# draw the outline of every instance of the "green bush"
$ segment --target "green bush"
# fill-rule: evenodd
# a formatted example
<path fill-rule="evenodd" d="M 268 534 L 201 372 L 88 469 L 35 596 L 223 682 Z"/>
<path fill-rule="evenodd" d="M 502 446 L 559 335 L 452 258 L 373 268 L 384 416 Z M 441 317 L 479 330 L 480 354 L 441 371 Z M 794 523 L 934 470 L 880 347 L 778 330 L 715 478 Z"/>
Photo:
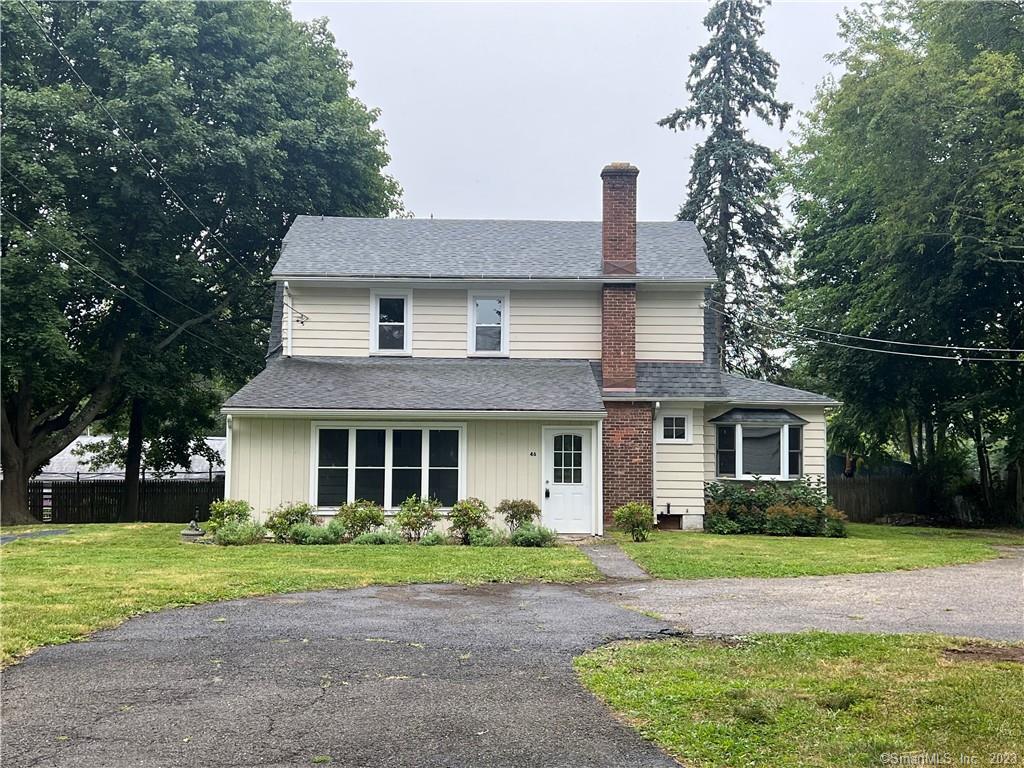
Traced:
<path fill-rule="evenodd" d="M 340 520 L 351 537 L 357 537 L 383 525 L 385 520 L 384 510 L 374 502 L 366 500 L 358 500 L 342 506 L 335 517 Z"/>
<path fill-rule="evenodd" d="M 800 479 L 790 482 L 768 481 L 709 483 L 706 487 L 705 529 L 709 532 L 721 534 L 749 533 L 782 536 L 806 536 L 845 535 L 845 518 L 834 510 L 836 520 L 829 526 L 828 498 L 822 481 Z M 826 533 L 826 529 L 835 533 Z"/>
<path fill-rule="evenodd" d="M 341 542 L 345 532 L 343 526 L 335 525 L 333 520 L 328 526 L 320 526 L 308 523 L 297 523 L 290 528 L 287 538 L 294 544 L 303 545 L 333 545 Z"/>
<path fill-rule="evenodd" d="M 395 521 L 403 535 L 410 541 L 419 541 L 423 535 L 431 531 L 440 518 L 438 510 L 440 503 L 434 499 L 422 499 L 416 495 L 412 495 L 402 502 L 400 508 L 395 517 Z"/>
<path fill-rule="evenodd" d="M 488 547 L 505 546 L 508 542 L 508 536 L 502 531 L 491 528 L 479 528 L 468 531 L 469 545 L 476 547 Z"/>
<path fill-rule="evenodd" d="M 351 543 L 361 545 L 386 545 L 403 544 L 405 540 L 401 533 L 393 528 L 389 527 L 363 533 L 355 537 Z"/>
<path fill-rule="evenodd" d="M 495 514 L 504 518 L 510 532 L 513 532 L 521 526 L 527 524 L 531 524 L 540 519 L 541 510 L 534 502 L 525 499 L 511 500 L 506 499 L 499 503 L 495 510 Z"/>
<path fill-rule="evenodd" d="M 528 523 L 522 525 L 512 533 L 509 540 L 512 546 L 523 547 L 548 547 L 555 546 L 557 539 L 557 535 L 553 530 L 537 525 Z"/>
<path fill-rule="evenodd" d="M 843 538 L 847 537 L 847 529 L 846 524 L 847 518 L 845 514 L 831 506 L 825 508 L 825 515 L 824 528 L 823 532 L 825 537 L 839 538 Z"/>
<path fill-rule="evenodd" d="M 265 526 L 270 533 L 274 535 L 275 539 L 280 542 L 288 540 L 291 529 L 298 524 L 315 525 L 316 521 L 315 515 L 316 511 L 315 507 L 307 503 L 285 503 L 274 509 L 268 517 Z"/>
<path fill-rule="evenodd" d="M 242 546 L 260 543 L 264 538 L 266 530 L 262 525 L 249 521 L 228 520 L 219 524 L 214 535 L 214 543 L 223 546 Z"/>
<path fill-rule="evenodd" d="M 205 529 L 209 534 L 215 534 L 220 527 L 228 522 L 243 523 L 251 520 L 252 508 L 248 502 L 241 500 L 227 500 L 214 501 L 210 506 L 210 515 L 208 521 L 204 523 Z"/>
<path fill-rule="evenodd" d="M 449 516 L 450 531 L 453 539 L 462 544 L 469 544 L 469 531 L 487 527 L 490 515 L 490 511 L 486 503 L 476 498 L 468 498 L 459 501 L 453 506 Z"/>
<path fill-rule="evenodd" d="M 446 536 L 440 532 L 435 530 L 423 535 L 419 542 L 420 546 L 438 546 L 446 544 L 447 540 Z"/>
<path fill-rule="evenodd" d="M 633 541 L 638 542 L 646 541 L 654 527 L 654 516 L 652 508 L 648 505 L 640 502 L 630 502 L 619 507 L 613 511 L 613 519 L 619 530 L 630 533 Z"/>

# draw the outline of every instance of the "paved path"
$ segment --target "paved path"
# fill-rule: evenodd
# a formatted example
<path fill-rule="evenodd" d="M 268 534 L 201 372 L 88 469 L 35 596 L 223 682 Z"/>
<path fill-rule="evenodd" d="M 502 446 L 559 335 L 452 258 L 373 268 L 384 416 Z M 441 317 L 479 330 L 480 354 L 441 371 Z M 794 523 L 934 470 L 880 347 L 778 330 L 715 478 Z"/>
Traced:
<path fill-rule="evenodd" d="M 609 579 L 642 580 L 650 579 L 649 575 L 613 541 L 609 541 L 598 544 L 579 546 L 580 550 L 592 561 L 602 575 Z"/>
<path fill-rule="evenodd" d="M 635 609 L 654 612 L 676 625 L 700 635 L 737 635 L 760 632 L 794 632 L 814 629 L 841 632 L 931 633 L 1024 641 L 1024 548 L 1005 547 L 1002 558 L 973 564 L 909 571 L 835 576 L 761 579 L 753 578 L 603 583 L 583 588 L 590 594 L 599 595 Z"/>
<path fill-rule="evenodd" d="M 66 529 L 51 529 L 15 534 L 4 535 L 0 536 L 0 545 L 8 544 L 19 539 L 44 537 L 68 534 L 70 531 Z"/>
<path fill-rule="evenodd" d="M 573 766 L 672 766 L 676 764 L 619 721 L 575 680 L 571 657 L 613 638 L 657 636 L 667 625 L 568 587 L 553 585 L 490 585 L 471 589 L 455 585 L 424 585 L 321 592 L 251 599 L 166 611 L 138 618 L 87 641 L 43 649 L 4 673 L 3 766 L 148 766 L 310 766 L 314 757 L 331 756 L 330 765 L 399 768 L 403 766 Z"/>

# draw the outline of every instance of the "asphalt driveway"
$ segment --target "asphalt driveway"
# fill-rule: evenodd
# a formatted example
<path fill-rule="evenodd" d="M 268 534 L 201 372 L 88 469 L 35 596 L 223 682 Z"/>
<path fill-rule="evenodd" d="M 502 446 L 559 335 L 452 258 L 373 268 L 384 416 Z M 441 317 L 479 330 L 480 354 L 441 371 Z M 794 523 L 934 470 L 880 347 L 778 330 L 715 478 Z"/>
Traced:
<path fill-rule="evenodd" d="M 740 635 L 765 632 L 797 632 L 811 630 L 838 632 L 931 633 L 1024 642 L 1024 547 L 1002 547 L 1002 558 L 972 564 L 907 571 L 796 578 L 744 578 L 685 580 L 610 581 L 583 587 L 587 592 L 639 610 L 653 611 L 675 625 L 699 635 Z"/>
<path fill-rule="evenodd" d="M 618 720 L 576 682 L 571 657 L 611 639 L 655 636 L 668 625 L 567 587 L 552 585 L 424 585 L 320 592 L 249 599 L 167 611 L 138 618 L 84 642 L 43 649 L 4 673 L 3 756 L 4 766 L 303 766 L 317 764 L 356 766 L 671 766 L 676 764 Z"/>

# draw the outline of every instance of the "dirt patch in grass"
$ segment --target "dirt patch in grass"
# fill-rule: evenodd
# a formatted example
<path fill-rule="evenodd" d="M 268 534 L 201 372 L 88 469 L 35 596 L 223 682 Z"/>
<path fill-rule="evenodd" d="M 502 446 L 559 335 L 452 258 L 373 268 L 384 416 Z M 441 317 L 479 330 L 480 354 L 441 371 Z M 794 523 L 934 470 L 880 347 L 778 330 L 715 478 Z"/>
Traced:
<path fill-rule="evenodd" d="M 946 648 L 943 652 L 944 657 L 951 660 L 962 661 L 1008 662 L 1024 664 L 1024 647 L 1003 647 L 984 645 L 970 645 L 959 648 Z"/>

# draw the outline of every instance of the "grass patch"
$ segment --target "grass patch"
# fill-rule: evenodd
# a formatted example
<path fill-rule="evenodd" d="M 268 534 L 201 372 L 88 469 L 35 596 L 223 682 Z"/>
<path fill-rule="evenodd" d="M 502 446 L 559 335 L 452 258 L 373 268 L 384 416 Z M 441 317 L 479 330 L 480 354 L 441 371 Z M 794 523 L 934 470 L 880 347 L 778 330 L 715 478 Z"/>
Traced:
<path fill-rule="evenodd" d="M 0 549 L 0 576 L 3 592 L 2 662 L 6 664 L 37 647 L 76 640 L 97 629 L 114 626 L 132 615 L 168 607 L 264 594 L 382 584 L 451 582 L 466 583 L 529 581 L 573 582 L 598 578 L 588 558 L 572 546 L 545 549 L 344 545 L 311 547 L 269 544 L 246 547 L 220 547 L 180 543 L 181 524 L 70 525 L 71 533 L 61 536 L 13 541 Z"/>
<path fill-rule="evenodd" d="M 1022 664 L 1005 661 L 950 661 L 942 651 L 957 642 L 942 637 L 814 634 L 759 636 L 737 646 L 708 641 L 662 641 L 623 643 L 599 648 L 574 661 L 583 683 L 629 722 L 687 766 L 875 766 L 898 763 L 895 756 L 928 753 L 977 756 L 977 765 L 989 765 L 993 753 L 1024 755 L 1024 720 L 1019 716 Z"/>
<path fill-rule="evenodd" d="M 617 532 L 616 538 L 628 554 L 652 576 L 669 579 L 686 579 L 728 577 L 777 577 L 894 571 L 975 562 L 998 557 L 993 545 L 1024 545 L 1024 531 L 982 531 L 911 527 L 895 527 L 866 524 L 848 524 L 849 536 L 844 539 L 781 537 L 758 535 L 721 535 L 693 532 L 656 532 L 649 541 L 637 543 Z"/>

